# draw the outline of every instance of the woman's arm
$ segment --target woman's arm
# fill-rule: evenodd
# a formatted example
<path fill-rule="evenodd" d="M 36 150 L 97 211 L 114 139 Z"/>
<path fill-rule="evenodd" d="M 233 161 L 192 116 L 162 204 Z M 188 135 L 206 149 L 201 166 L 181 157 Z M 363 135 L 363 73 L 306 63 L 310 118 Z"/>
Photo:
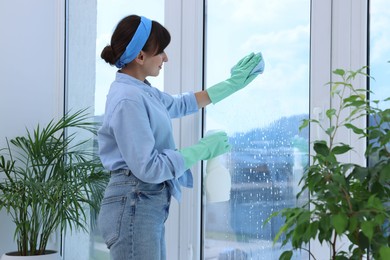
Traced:
<path fill-rule="evenodd" d="M 202 108 L 210 104 L 211 102 L 210 98 L 207 92 L 208 91 L 198 91 L 200 92 L 196 92 L 195 95 L 197 102 L 199 108 Z"/>

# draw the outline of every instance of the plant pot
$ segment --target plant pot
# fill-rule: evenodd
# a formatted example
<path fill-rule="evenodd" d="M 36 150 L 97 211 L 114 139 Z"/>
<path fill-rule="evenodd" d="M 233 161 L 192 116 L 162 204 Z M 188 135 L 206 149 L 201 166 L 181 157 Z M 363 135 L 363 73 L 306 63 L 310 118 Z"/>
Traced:
<path fill-rule="evenodd" d="M 59 252 L 51 250 L 47 250 L 45 255 L 24 256 L 17 255 L 17 252 L 11 252 L 3 254 L 0 260 L 61 260 L 61 256 L 60 256 Z"/>

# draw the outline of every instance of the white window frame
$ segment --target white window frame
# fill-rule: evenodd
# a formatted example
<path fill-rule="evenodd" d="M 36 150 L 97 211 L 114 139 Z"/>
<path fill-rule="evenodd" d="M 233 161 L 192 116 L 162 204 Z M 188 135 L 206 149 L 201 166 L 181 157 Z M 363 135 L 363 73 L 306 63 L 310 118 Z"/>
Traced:
<path fill-rule="evenodd" d="M 190 91 L 199 91 L 202 89 L 203 49 L 203 1 L 195 0 L 175 0 L 171 1 L 166 1 L 165 12 L 165 24 L 171 34 L 172 38 L 171 42 L 166 51 L 169 59 L 165 66 L 164 86 L 164 90 L 170 93 L 175 94 Z M 200 233 L 201 227 L 201 165 L 198 164 L 192 168 L 194 180 L 194 185 L 193 189 L 183 189 L 183 197 L 180 205 L 175 201 L 171 204 L 170 215 L 166 225 L 167 259 L 200 259 L 201 245 L 201 237 Z M 185 147 L 196 143 L 201 138 L 201 112 L 173 122 L 175 139 L 176 143 L 178 147 Z"/>
<path fill-rule="evenodd" d="M 340 80 L 331 73 L 334 69 L 356 70 L 368 64 L 367 55 L 368 41 L 367 37 L 368 25 L 368 1 L 364 0 L 329 0 L 325 1 L 312 1 L 312 38 L 311 53 L 312 57 L 311 62 L 311 117 L 316 119 L 325 120 L 325 111 L 330 108 L 338 108 L 338 101 L 331 98 L 330 93 L 330 87 L 324 87 L 324 83 Z M 354 163 L 362 165 L 366 165 L 366 160 L 364 154 L 366 143 L 365 139 L 358 139 L 354 133 L 350 130 L 344 129 L 339 129 L 339 138 L 334 141 L 338 142 L 341 141 L 354 147 L 356 151 L 345 154 L 340 159 L 347 163 Z M 330 259 L 331 253 L 331 249 L 321 244 L 317 241 L 310 242 L 310 249 L 316 256 L 320 255 Z M 356 79 L 353 83 L 355 88 L 367 88 L 367 78 L 363 76 Z M 320 135 L 315 128 L 310 130 L 310 138 L 312 141 L 326 138 L 321 133 Z M 362 128 L 366 126 L 366 119 L 362 117 L 359 121 L 355 121 L 358 127 Z M 349 240 L 341 238 L 340 244 L 346 250 L 348 250 L 349 243 L 343 243 Z"/>
<path fill-rule="evenodd" d="M 367 65 L 367 14 L 368 4 L 366 0 L 324 0 L 320 1 L 311 1 L 311 20 L 310 99 L 310 117 L 324 119 L 325 110 L 335 105 L 330 96 L 330 88 L 325 87 L 325 84 L 333 80 L 332 71 L 337 68 L 342 68 L 346 70 L 354 70 Z M 171 58 L 165 69 L 165 90 L 174 93 L 179 93 L 185 91 L 197 91 L 201 89 L 203 73 L 203 39 L 204 33 L 203 19 L 204 1 L 194 0 L 175 0 L 166 2 L 165 23 L 172 35 L 172 42 L 167 51 Z M 201 191 L 201 168 L 199 163 L 193 170 L 195 183 L 193 190 L 185 190 L 183 200 L 180 205 L 176 204 L 172 205 L 170 216 L 167 225 L 167 246 L 169 259 L 201 259 Z M 174 122 L 175 137 L 179 147 L 184 147 L 195 143 L 201 137 L 202 119 L 202 113 Z M 353 144 L 357 149 L 357 153 L 351 153 L 344 159 L 354 163 L 365 164 L 364 152 L 365 146 L 365 140 L 358 141 L 350 131 L 344 131 L 343 136 L 343 142 Z M 311 243 L 310 249 L 318 255 L 330 254 L 330 250 L 316 243 Z M 316 129 L 311 129 L 310 137 L 311 141 L 324 138 Z M 357 87 L 366 88 L 366 78 L 362 77 L 355 82 Z M 367 123 L 363 119 L 359 123 L 363 126 Z"/>

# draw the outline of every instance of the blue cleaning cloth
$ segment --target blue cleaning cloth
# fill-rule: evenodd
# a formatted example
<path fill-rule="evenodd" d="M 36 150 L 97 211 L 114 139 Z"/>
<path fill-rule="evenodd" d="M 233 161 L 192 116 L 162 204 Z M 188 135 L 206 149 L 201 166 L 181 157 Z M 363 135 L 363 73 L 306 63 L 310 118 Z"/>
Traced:
<path fill-rule="evenodd" d="M 261 57 L 261 58 L 258 64 L 254 67 L 249 76 L 251 76 L 255 74 L 262 74 L 264 70 L 265 65 L 263 57 L 261 52 L 259 52 L 255 55 L 260 55 Z M 231 68 L 231 74 L 235 68 L 236 65 Z"/>
<path fill-rule="evenodd" d="M 264 70 L 265 65 L 263 57 L 261 53 L 262 52 L 257 53 L 261 56 L 261 60 L 260 61 L 251 72 L 250 75 L 257 74 L 262 74 Z"/>

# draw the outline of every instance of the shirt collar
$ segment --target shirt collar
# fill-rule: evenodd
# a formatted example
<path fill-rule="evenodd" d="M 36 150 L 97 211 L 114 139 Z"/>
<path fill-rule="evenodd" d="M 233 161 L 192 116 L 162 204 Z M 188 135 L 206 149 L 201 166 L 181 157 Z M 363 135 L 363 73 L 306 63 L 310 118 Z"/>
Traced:
<path fill-rule="evenodd" d="M 151 85 L 147 80 L 143 81 L 136 79 L 136 78 L 124 73 L 122 73 L 118 71 L 116 74 L 116 79 L 114 79 L 118 82 L 134 85 L 143 89 L 148 90 L 150 89 Z"/>

